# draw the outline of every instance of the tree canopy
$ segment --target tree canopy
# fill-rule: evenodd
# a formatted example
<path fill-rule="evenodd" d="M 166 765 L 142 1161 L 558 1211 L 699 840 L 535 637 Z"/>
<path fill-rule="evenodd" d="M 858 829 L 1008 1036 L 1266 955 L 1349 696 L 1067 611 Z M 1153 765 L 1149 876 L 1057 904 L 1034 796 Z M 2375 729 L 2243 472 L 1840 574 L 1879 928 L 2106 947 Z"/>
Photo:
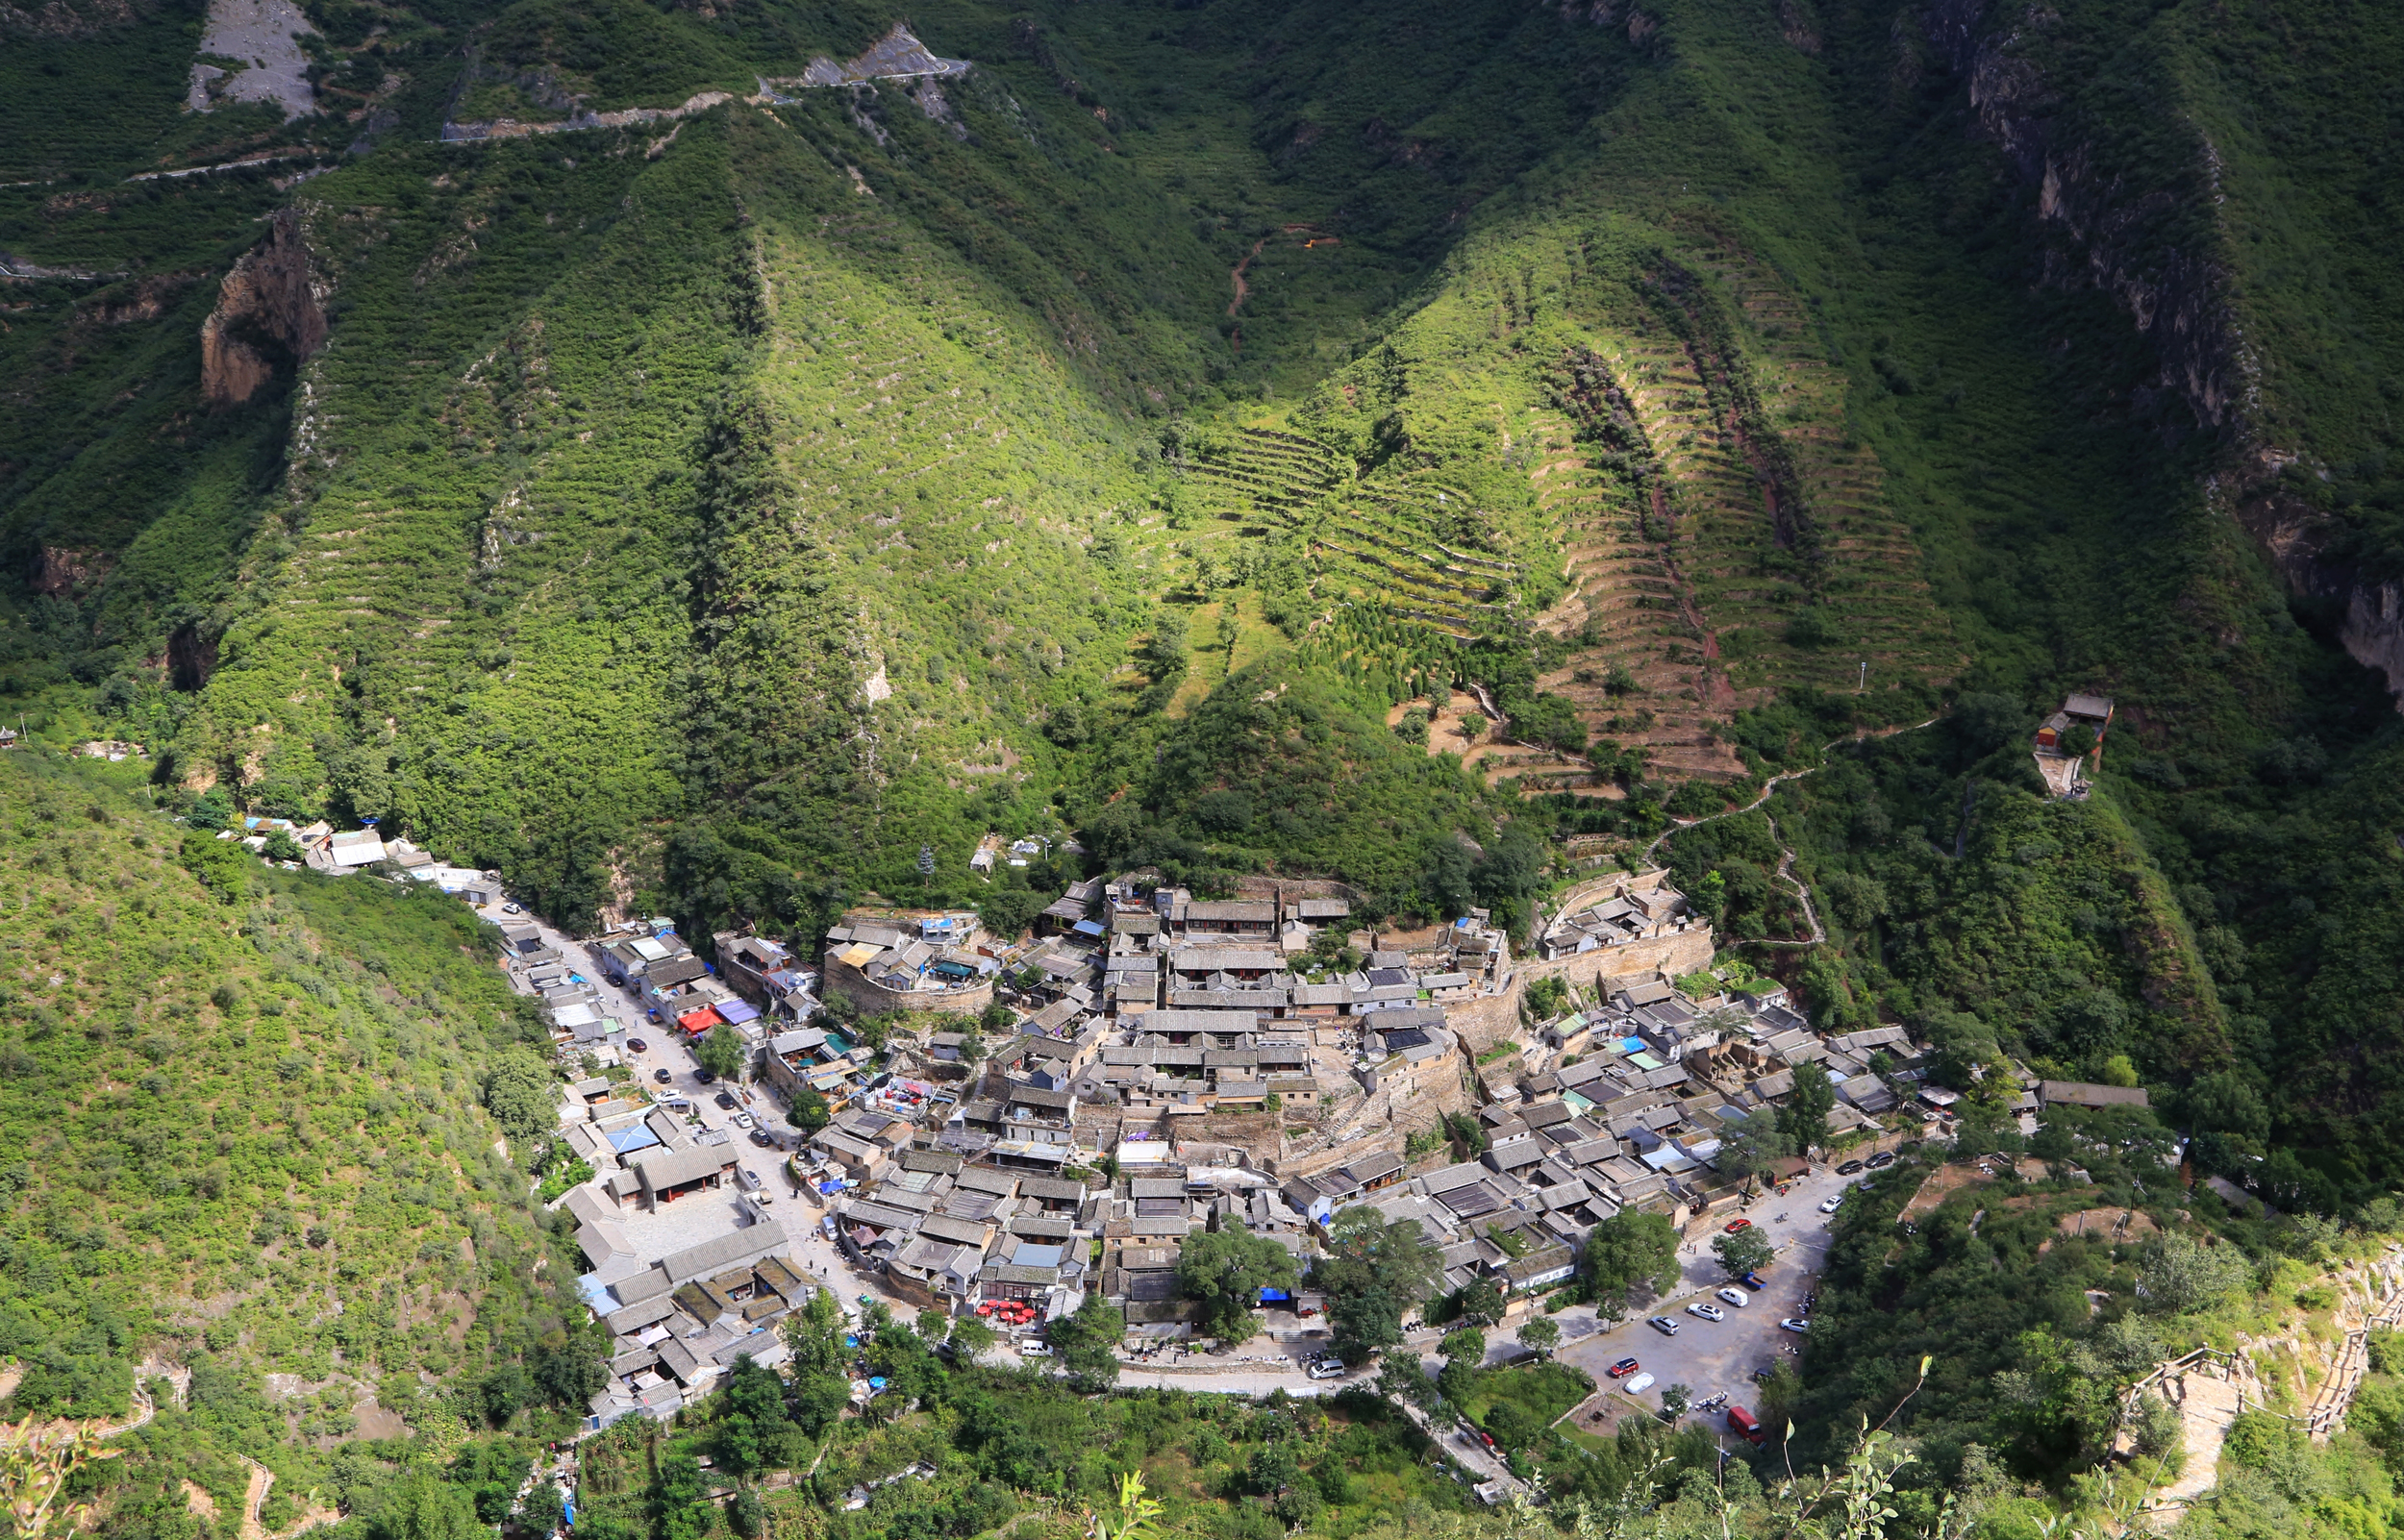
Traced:
<path fill-rule="evenodd" d="M 1402 1314 L 1425 1299 L 1440 1275 L 1440 1256 L 1415 1221 L 1389 1222 L 1370 1206 L 1357 1206 L 1339 1211 L 1328 1230 L 1328 1254 L 1317 1262 L 1315 1277 L 1327 1295 L 1337 1352 L 1348 1361 L 1360 1361 L 1366 1354 L 1400 1341 Z"/>
<path fill-rule="evenodd" d="M 1239 1230 L 1228 1230 L 1189 1236 L 1178 1259 L 1177 1279 L 1184 1297 L 1202 1303 L 1205 1312 L 1203 1328 L 1209 1334 L 1229 1341 L 1241 1341 L 1253 1335 L 1252 1311 L 1263 1288 L 1291 1288 L 1299 1275 L 1293 1255 L 1274 1239 Z"/>
<path fill-rule="evenodd" d="M 1584 1255 L 1586 1285 L 1598 1309 L 1615 1320 L 1623 1314 L 1631 1292 L 1640 1286 L 1655 1291 L 1668 1288 L 1678 1279 L 1678 1233 L 1665 1216 L 1623 1208 L 1596 1226 L 1589 1235 Z"/>

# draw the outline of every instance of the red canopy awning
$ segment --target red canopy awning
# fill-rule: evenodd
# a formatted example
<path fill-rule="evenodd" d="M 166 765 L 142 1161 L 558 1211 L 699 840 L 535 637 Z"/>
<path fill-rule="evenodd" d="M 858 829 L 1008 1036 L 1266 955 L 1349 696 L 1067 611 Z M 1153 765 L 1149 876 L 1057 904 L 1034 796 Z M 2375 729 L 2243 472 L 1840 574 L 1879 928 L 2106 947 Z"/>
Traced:
<path fill-rule="evenodd" d="M 706 1006 L 677 1018 L 679 1026 L 689 1033 L 702 1033 L 722 1023 L 722 1019 L 714 1006 Z"/>

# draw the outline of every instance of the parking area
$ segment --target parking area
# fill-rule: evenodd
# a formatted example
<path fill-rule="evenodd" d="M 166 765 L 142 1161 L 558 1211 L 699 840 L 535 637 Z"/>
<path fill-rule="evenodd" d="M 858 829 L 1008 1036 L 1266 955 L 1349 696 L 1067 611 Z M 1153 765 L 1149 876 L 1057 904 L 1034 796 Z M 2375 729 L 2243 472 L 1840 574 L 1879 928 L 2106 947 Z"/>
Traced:
<path fill-rule="evenodd" d="M 1801 1347 L 1804 1338 L 1779 1329 L 1779 1320 L 1804 1315 L 1803 1298 L 1814 1288 L 1828 1244 L 1831 1216 L 1818 1211 L 1818 1205 L 1859 1180 L 1822 1167 L 1792 1182 L 1787 1194 L 1761 1199 L 1745 1213 L 1770 1240 L 1778 1253 L 1760 1292 L 1736 1288 L 1747 1303 L 1737 1307 L 1715 1298 L 1716 1289 L 1730 1286 L 1703 1236 L 1681 1245 L 1681 1282 L 1668 1294 L 1625 1321 L 1564 1345 L 1558 1357 L 1592 1374 L 1605 1395 L 1616 1387 L 1607 1372 L 1619 1359 L 1634 1357 L 1654 1382 L 1632 1399 L 1658 1409 L 1662 1390 L 1674 1382 L 1688 1386 L 1690 1402 L 1724 1393 L 1737 1405 L 1751 1405 L 1755 1374 Z M 1726 1319 L 1715 1324 L 1689 1314 L 1685 1306 L 1698 1302 L 1719 1307 Z M 1676 1336 L 1665 1335 L 1646 1322 L 1653 1315 L 1666 1315 L 1680 1326 Z M 1596 1409 L 1590 1404 L 1575 1415 L 1590 1420 Z"/>

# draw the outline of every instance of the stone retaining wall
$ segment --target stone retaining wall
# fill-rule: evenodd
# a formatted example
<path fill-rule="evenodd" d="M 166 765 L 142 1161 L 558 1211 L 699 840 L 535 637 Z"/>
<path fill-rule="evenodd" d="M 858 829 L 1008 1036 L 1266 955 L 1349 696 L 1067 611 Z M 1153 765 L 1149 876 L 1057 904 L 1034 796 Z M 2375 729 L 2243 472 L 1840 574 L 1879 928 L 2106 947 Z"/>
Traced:
<path fill-rule="evenodd" d="M 857 966 L 843 962 L 830 951 L 824 960 L 825 989 L 840 994 L 870 1015 L 895 1010 L 962 1016 L 978 1016 L 993 1000 L 995 980 L 989 977 L 972 986 L 939 991 L 898 991 L 886 988 L 867 978 Z"/>

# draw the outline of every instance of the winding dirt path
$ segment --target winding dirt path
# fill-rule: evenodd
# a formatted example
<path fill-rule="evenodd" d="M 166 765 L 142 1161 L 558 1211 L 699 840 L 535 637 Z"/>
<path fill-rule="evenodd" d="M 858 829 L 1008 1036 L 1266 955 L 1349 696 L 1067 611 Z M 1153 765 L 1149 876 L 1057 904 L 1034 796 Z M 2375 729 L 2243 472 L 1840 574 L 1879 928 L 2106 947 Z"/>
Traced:
<path fill-rule="evenodd" d="M 240 1540 L 265 1540 L 266 1534 L 262 1516 L 264 1502 L 274 1480 L 273 1472 L 246 1456 L 240 1457 L 249 1471 L 239 1528 Z"/>
<path fill-rule="evenodd" d="M 1234 290 L 1234 297 L 1226 311 L 1227 316 L 1235 317 L 1248 296 L 1248 286 L 1243 275 L 1245 270 L 1264 249 L 1268 237 L 1265 236 L 1257 241 L 1245 258 L 1230 270 Z"/>
<path fill-rule="evenodd" d="M 249 1472 L 239 1529 L 239 1540 L 290 1540 L 306 1531 L 340 1522 L 341 1515 L 333 1509 L 314 1503 L 304 1510 L 290 1529 L 279 1533 L 266 1530 L 262 1516 L 264 1503 L 275 1480 L 274 1474 L 263 1465 L 247 1456 L 239 1456 Z"/>
<path fill-rule="evenodd" d="M 1765 818 L 1774 840 L 1778 840 L 1782 857 L 1774 875 L 1791 884 L 1801 903 L 1812 931 L 1809 940 L 1765 940 L 1757 944 L 1767 946 L 1802 948 L 1823 944 L 1827 938 L 1825 930 L 1816 912 L 1808 884 L 1795 876 L 1791 869 L 1795 857 L 1777 832 L 1774 820 Z"/>
<path fill-rule="evenodd" d="M 1690 820 L 1673 819 L 1674 827 L 1662 832 L 1644 847 L 1640 858 L 1649 863 L 1659 846 L 1678 833 L 1714 822 L 1756 810 L 1765 804 L 1781 782 L 1805 778 L 1825 767 L 1825 756 L 1837 747 L 1927 728 L 1942 718 L 1935 716 L 1920 723 L 1854 733 L 1822 745 L 1823 763 L 1771 776 L 1757 798 L 1743 807 Z M 1813 930 L 1810 939 L 1769 940 L 1754 943 L 1762 946 L 1801 948 L 1824 944 L 1827 934 L 1813 902 L 1809 886 L 1791 871 L 1796 853 L 1779 836 L 1773 818 L 1767 824 L 1782 855 L 1775 875 L 1792 884 Z"/>

